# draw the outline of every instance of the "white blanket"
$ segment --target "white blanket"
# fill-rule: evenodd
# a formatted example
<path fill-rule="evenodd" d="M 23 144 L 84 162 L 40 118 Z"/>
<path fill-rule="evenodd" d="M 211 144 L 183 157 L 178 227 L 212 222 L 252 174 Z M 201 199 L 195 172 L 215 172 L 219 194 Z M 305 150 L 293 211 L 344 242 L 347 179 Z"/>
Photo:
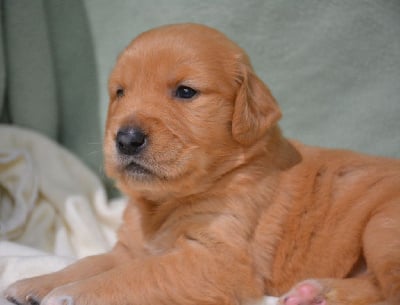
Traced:
<path fill-rule="evenodd" d="M 50 272 L 62 268 L 78 258 L 107 251 L 112 247 L 116 238 L 116 230 L 119 225 L 126 200 L 121 199 L 108 203 L 105 191 L 99 179 L 81 162 L 66 150 L 50 140 L 34 132 L 15 127 L 0 124 L 0 294 L 11 283 L 18 279 Z M 6 304 L 5 300 L 0 298 L 0 304 Z"/>
<path fill-rule="evenodd" d="M 41 135 L 24 129 L 0 124 L 0 305 L 11 305 L 2 296 L 3 290 L 10 284 L 19 279 L 55 271 L 64 267 L 79 258 L 109 250 L 116 241 L 116 230 L 119 226 L 126 201 L 121 199 L 108 202 L 104 188 L 98 178 L 80 161 L 65 149 Z M 276 298 L 265 298 L 259 302 L 265 305 L 275 304 Z"/>

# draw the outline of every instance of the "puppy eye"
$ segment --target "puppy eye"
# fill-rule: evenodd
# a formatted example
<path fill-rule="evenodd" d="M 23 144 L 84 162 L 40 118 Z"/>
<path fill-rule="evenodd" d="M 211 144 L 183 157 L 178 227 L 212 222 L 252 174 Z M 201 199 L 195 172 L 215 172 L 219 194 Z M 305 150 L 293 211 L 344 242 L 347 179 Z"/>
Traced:
<path fill-rule="evenodd" d="M 187 86 L 184 86 L 182 85 L 178 87 L 175 92 L 175 97 L 181 99 L 191 99 L 199 93 L 194 89 Z"/>
<path fill-rule="evenodd" d="M 116 94 L 117 98 L 122 98 L 125 94 L 125 92 L 123 88 L 119 88 L 116 90 Z"/>

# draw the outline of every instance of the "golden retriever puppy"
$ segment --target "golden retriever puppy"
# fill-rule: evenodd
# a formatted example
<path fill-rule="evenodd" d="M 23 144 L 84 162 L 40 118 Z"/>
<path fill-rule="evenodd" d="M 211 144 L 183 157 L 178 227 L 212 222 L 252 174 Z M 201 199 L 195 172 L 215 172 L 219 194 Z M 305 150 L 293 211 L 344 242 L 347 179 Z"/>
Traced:
<path fill-rule="evenodd" d="M 15 304 L 70 305 L 152 305 L 251 304 L 266 295 L 280 296 L 281 305 L 364 305 L 378 303 L 400 305 L 400 162 L 341 150 L 331 150 L 307 146 L 283 137 L 278 124 L 281 114 L 279 107 L 265 84 L 256 76 L 244 51 L 218 31 L 195 23 L 160 27 L 140 35 L 120 55 L 109 81 L 110 102 L 104 142 L 106 171 L 130 199 L 115 248 L 107 254 L 86 258 L 59 272 L 17 282 L 7 289 L 6 297 Z"/>

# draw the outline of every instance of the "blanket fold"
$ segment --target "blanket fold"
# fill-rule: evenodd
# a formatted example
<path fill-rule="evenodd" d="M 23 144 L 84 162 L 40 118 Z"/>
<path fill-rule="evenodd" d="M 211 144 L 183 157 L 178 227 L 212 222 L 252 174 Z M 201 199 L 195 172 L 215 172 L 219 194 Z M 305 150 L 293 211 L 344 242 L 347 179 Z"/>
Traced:
<path fill-rule="evenodd" d="M 17 279 L 53 271 L 62 268 L 78 258 L 107 251 L 112 247 L 116 240 L 116 230 L 120 224 L 125 203 L 123 198 L 108 202 L 106 193 L 100 181 L 84 164 L 68 151 L 49 139 L 35 132 L 12 126 L 0 125 L 0 275 L 0 292 L 9 284 Z"/>

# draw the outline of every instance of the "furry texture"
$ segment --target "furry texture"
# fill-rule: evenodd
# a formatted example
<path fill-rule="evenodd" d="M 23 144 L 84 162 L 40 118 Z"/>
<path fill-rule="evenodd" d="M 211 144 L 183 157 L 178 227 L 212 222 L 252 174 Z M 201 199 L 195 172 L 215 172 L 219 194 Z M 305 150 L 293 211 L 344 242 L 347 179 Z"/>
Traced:
<path fill-rule="evenodd" d="M 283 295 L 279 302 L 286 305 L 314 304 L 345 305 L 364 305 L 382 302 L 393 305 L 400 304 L 400 161 L 368 156 L 346 151 L 310 147 L 283 137 L 277 123 L 281 115 L 278 105 L 264 83 L 256 76 L 244 51 L 216 30 L 201 25 L 183 24 L 162 27 L 145 33 L 136 38 L 120 56 L 109 81 L 110 101 L 104 145 L 107 172 L 133 201 L 126 209 L 117 245 L 110 253 L 85 259 L 57 273 L 21 281 L 9 287 L 5 294 L 16 304 L 34 303 L 40 300 L 43 305 L 74 304 L 186 304 L 242 304 L 255 301 L 265 295 Z M 139 153 L 127 156 L 119 153 L 115 143 L 118 131 L 128 126 L 141 129 L 147 135 L 146 146 Z M 193 87 L 198 93 L 190 99 L 176 98 L 176 91 L 179 86 Z"/>

